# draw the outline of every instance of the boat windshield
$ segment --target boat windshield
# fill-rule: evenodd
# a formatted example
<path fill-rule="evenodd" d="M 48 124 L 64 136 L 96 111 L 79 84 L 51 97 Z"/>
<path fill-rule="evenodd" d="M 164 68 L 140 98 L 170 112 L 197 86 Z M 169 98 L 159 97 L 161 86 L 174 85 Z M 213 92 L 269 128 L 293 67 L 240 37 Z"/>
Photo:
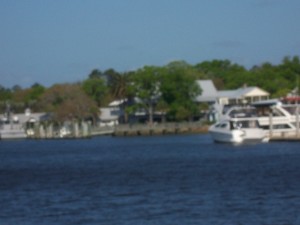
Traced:
<path fill-rule="evenodd" d="M 243 120 L 239 121 L 231 121 L 230 124 L 230 128 L 233 129 L 250 128 L 259 128 L 259 125 L 257 121 L 255 120 Z"/>

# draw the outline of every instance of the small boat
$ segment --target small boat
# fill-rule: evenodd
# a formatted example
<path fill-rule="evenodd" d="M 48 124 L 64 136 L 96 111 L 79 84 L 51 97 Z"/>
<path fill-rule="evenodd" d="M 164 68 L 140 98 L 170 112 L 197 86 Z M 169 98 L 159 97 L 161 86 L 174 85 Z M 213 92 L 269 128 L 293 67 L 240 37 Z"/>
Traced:
<path fill-rule="evenodd" d="M 23 124 L 20 123 L 18 116 L 12 114 L 10 110 L 10 106 L 8 102 L 6 112 L 0 119 L 0 140 L 11 139 L 22 139 L 27 137 Z"/>
<path fill-rule="evenodd" d="M 231 118 L 233 119 L 224 120 L 213 125 L 209 128 L 209 132 L 214 140 L 215 142 L 234 143 L 238 144 L 241 143 L 249 143 L 267 142 L 268 138 L 265 130 L 259 127 L 257 119 L 253 118 Z"/>
<path fill-rule="evenodd" d="M 0 128 L 0 140 L 13 139 L 22 139 L 27 137 L 25 130 L 22 127 L 18 126 L 19 127 L 8 125 L 2 125 Z"/>

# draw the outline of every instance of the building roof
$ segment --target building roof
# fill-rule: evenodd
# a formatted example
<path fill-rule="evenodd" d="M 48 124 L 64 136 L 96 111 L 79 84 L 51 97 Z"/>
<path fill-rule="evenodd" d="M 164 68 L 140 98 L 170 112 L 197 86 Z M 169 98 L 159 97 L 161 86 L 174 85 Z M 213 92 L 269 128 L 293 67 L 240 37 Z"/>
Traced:
<path fill-rule="evenodd" d="M 199 85 L 202 90 L 202 94 L 198 96 L 197 95 L 196 101 L 201 102 L 209 102 L 216 101 L 216 99 L 221 98 L 236 99 L 240 99 L 248 97 L 269 96 L 269 93 L 257 87 L 244 87 L 234 90 L 227 90 L 217 91 L 212 81 L 210 80 L 197 80 L 198 85 Z"/>
<path fill-rule="evenodd" d="M 257 87 L 245 87 L 241 88 L 237 90 L 240 96 L 243 97 L 247 97 L 264 96 L 269 96 L 269 93 Z"/>
<path fill-rule="evenodd" d="M 23 113 L 19 113 L 17 114 L 12 114 L 11 117 L 12 120 L 20 123 L 23 124 L 27 122 L 39 122 L 45 114 L 46 113 L 33 113 L 27 114 Z M 2 115 L 1 118 L 1 120 L 5 120 L 6 116 L 7 115 Z"/>
<path fill-rule="evenodd" d="M 245 87 L 234 90 L 230 90 L 218 91 L 218 97 L 225 97 L 231 99 L 238 99 L 248 97 L 265 96 L 269 96 L 269 93 L 257 87 Z"/>
<path fill-rule="evenodd" d="M 122 105 L 126 100 L 127 99 L 122 99 L 120 100 L 116 100 L 112 101 L 109 105 L 109 107 L 114 107 Z"/>
<path fill-rule="evenodd" d="M 215 101 L 218 96 L 218 92 L 215 87 L 212 81 L 210 80 L 196 80 L 197 84 L 198 84 L 202 91 L 201 95 L 200 95 L 196 97 L 196 101 L 201 102 L 208 102 Z"/>

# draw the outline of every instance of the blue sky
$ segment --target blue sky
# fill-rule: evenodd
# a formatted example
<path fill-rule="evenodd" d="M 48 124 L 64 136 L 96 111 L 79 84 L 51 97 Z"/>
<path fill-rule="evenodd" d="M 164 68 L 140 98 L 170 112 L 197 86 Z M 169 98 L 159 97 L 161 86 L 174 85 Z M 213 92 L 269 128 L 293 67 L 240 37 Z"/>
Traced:
<path fill-rule="evenodd" d="M 300 0 L 294 0 L 120 0 L 0 0 L 0 85 L 9 88 L 17 84 L 23 87 L 28 87 L 37 82 L 48 87 L 55 83 L 74 82 L 84 80 L 93 69 L 99 69 L 103 71 L 109 68 L 113 68 L 120 72 L 137 69 L 145 65 L 154 65 L 161 66 L 175 60 L 184 60 L 192 65 L 206 60 L 219 59 L 228 59 L 249 68 L 267 61 L 276 64 L 280 63 L 284 56 L 291 56 L 300 55 Z"/>

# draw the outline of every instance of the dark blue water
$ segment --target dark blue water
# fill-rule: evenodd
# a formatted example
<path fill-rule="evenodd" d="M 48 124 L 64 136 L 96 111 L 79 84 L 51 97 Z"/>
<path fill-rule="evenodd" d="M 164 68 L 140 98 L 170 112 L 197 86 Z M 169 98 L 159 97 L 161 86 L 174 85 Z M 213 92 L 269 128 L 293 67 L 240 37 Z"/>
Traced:
<path fill-rule="evenodd" d="M 290 143 L 273 143 L 254 145 L 237 146 L 218 144 L 214 144 L 208 135 L 188 135 L 186 136 L 136 137 L 125 138 L 113 137 L 101 137 L 88 140 L 57 140 L 39 141 L 29 140 L 0 142 L 0 225 L 10 225 L 53 224 L 57 225 L 102 224 L 125 225 L 130 224 L 174 224 L 228 225 L 263 224 L 277 225 L 300 224 L 300 144 L 296 142 Z"/>

